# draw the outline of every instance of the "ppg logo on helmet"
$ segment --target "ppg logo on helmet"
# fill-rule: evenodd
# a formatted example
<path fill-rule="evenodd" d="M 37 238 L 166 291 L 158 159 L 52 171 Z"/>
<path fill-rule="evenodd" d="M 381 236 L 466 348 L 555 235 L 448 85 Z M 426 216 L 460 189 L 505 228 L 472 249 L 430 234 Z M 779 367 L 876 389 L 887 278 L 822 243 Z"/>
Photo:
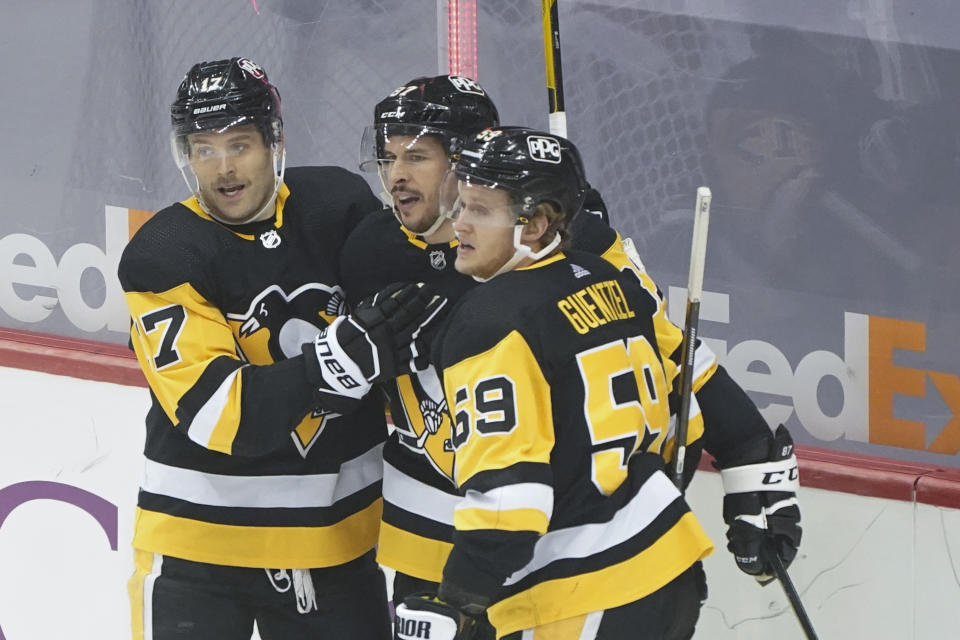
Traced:
<path fill-rule="evenodd" d="M 478 95 L 485 95 L 485 93 L 481 86 L 473 79 L 461 76 L 450 75 L 449 80 L 457 90 L 463 93 L 470 93 Z"/>
<path fill-rule="evenodd" d="M 557 164 L 561 163 L 561 150 L 560 143 L 555 138 L 544 136 L 528 136 L 527 141 L 529 153 L 532 159 L 536 161 Z"/>

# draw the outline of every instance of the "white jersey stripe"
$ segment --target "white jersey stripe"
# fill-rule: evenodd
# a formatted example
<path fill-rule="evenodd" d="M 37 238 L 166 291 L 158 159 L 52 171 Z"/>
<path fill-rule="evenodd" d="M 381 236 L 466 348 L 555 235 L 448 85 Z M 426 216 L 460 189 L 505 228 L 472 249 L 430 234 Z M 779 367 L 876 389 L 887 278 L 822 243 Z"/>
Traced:
<path fill-rule="evenodd" d="M 578 640 L 596 640 L 600 625 L 605 611 L 601 610 L 592 612 L 586 615 L 585 623 Z"/>
<path fill-rule="evenodd" d="M 153 640 L 154 637 L 152 625 L 153 621 L 153 613 L 152 608 L 154 584 L 157 578 L 159 578 L 162 571 L 163 556 L 160 554 L 153 554 L 152 568 L 150 573 L 145 576 L 143 584 L 142 602 L 143 622 L 143 636 L 144 640 Z"/>
<path fill-rule="evenodd" d="M 717 356 L 705 342 L 701 341 L 695 351 L 694 358 L 694 368 L 692 380 L 697 380 L 706 373 L 709 369 L 717 363 Z"/>
<path fill-rule="evenodd" d="M 517 483 L 496 488 L 486 492 L 468 490 L 465 497 L 458 503 L 457 510 L 476 509 L 493 512 L 499 512 L 520 509 L 534 509 L 543 512 L 549 523 L 552 514 L 554 494 L 551 486 L 540 483 Z"/>
<path fill-rule="evenodd" d="M 147 459 L 141 488 L 145 491 L 208 506 L 264 508 L 304 508 L 329 507 L 339 500 L 355 493 L 382 479 L 381 457 L 383 444 L 381 443 L 357 457 L 342 464 L 338 473 L 304 475 L 242 476 L 220 475 L 171 466 Z"/>
<path fill-rule="evenodd" d="M 395 506 L 404 511 L 418 515 L 451 527 L 454 525 L 454 512 L 460 498 L 454 491 L 451 482 L 451 493 L 448 493 L 412 478 L 388 463 L 383 463 L 383 497 L 384 501 Z"/>
<path fill-rule="evenodd" d="M 657 472 L 646 481 L 638 493 L 607 522 L 581 525 L 548 532 L 537 541 L 533 557 L 529 563 L 506 579 L 505 586 L 515 584 L 532 573 L 539 570 L 556 561 L 569 558 L 585 558 L 599 553 L 626 541 L 648 526 L 662 511 L 681 494 L 663 472 Z"/>
<path fill-rule="evenodd" d="M 211 437 L 224 409 L 227 405 L 232 386 L 242 367 L 240 367 L 227 376 L 218 388 L 196 414 L 190 424 L 188 430 L 188 435 L 190 439 L 204 447 L 209 448 Z"/>

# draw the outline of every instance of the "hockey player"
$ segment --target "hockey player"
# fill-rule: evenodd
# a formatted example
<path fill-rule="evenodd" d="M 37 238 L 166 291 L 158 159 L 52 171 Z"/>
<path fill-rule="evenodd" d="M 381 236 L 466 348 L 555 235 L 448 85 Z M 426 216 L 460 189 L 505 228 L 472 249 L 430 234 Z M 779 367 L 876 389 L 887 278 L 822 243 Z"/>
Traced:
<path fill-rule="evenodd" d="M 367 215 L 348 238 L 341 262 L 341 279 L 349 300 L 361 299 L 393 282 L 426 282 L 450 299 L 457 298 L 477 283 L 453 268 L 458 249 L 451 222 L 442 212 L 455 198 L 442 203 L 441 184 L 461 143 L 480 131 L 500 123 L 496 106 L 481 86 L 467 77 L 443 75 L 411 79 L 375 106 L 373 125 L 366 128 L 361 146 L 361 169 L 378 171 L 389 208 Z M 384 449 L 384 511 L 377 551 L 378 562 L 396 570 L 393 593 L 395 604 L 411 593 L 436 590 L 452 541 L 454 507 L 458 498 L 452 479 L 453 450 L 450 441 L 450 421 L 438 378 L 432 365 L 408 375 L 401 375 L 394 384 L 386 385 L 393 427 Z M 617 233 L 602 220 L 605 214 L 600 197 L 594 191 L 590 206 L 593 215 L 582 216 L 577 235 L 578 246 L 628 265 Z"/>
<path fill-rule="evenodd" d="M 453 270 L 457 245 L 450 220 L 441 214 L 440 184 L 452 165 L 451 156 L 462 142 L 476 133 L 499 122 L 495 105 L 479 84 L 465 77 L 443 75 L 413 79 L 375 105 L 373 126 L 366 128 L 361 145 L 361 169 L 378 170 L 389 207 L 367 215 L 347 240 L 341 261 L 342 283 L 349 300 L 359 300 L 393 282 L 426 282 L 454 299 L 473 285 L 473 280 Z M 401 602 L 406 595 L 427 590 L 435 591 L 451 544 L 453 506 L 458 496 L 452 481 L 452 448 L 449 442 L 449 421 L 438 379 L 432 366 L 385 384 L 393 426 L 384 448 L 384 510 L 377 550 L 377 562 L 396 570 L 393 589 L 395 603 Z"/>
<path fill-rule="evenodd" d="M 579 153 L 566 139 L 520 128 L 494 128 L 480 133 L 461 150 L 456 172 L 460 199 L 454 226 L 459 242 L 456 269 L 486 283 L 462 296 L 433 346 L 431 357 L 442 372 L 446 403 L 453 418 L 454 475 L 461 497 L 454 514 L 456 530 L 437 599 L 409 597 L 398 609 L 397 638 L 410 638 L 430 626 L 433 638 L 468 637 L 463 621 L 486 611 L 500 638 L 683 639 L 692 636 L 703 594 L 698 560 L 712 548 L 682 498 L 660 469 L 672 446 L 670 408 L 676 401 L 672 388 L 677 369 L 669 357 L 679 343 L 679 330 L 663 321 L 663 302 L 646 273 L 629 274 L 592 255 L 561 250 L 562 237 L 579 210 L 585 187 Z M 740 568 L 757 576 L 770 570 L 760 547 L 772 536 L 785 563 L 793 559 L 799 539 L 795 462 L 788 433 L 781 427 L 773 435 L 743 392 L 718 367 L 701 387 L 699 399 L 709 427 L 701 436 L 724 470 L 725 518 L 730 525 L 729 546 Z"/>
<path fill-rule="evenodd" d="M 384 581 L 373 556 L 381 510 L 381 451 L 385 427 L 382 408 L 361 398 L 378 380 L 393 378 L 409 356 L 412 335 L 437 303 L 415 286 L 391 289 L 344 317 L 344 295 L 336 280 L 337 260 L 346 233 L 378 203 L 361 177 L 336 167 L 285 168 L 280 96 L 262 68 L 245 57 L 194 64 L 183 80 L 171 109 L 174 155 L 193 196 L 159 212 L 138 231 L 123 253 L 118 272 L 131 314 L 131 343 L 150 386 L 152 404 L 146 419 L 145 471 L 139 494 L 133 542 L 136 569 L 130 583 L 134 638 L 165 639 L 248 640 L 256 623 L 262 638 L 389 638 L 390 630 Z"/>

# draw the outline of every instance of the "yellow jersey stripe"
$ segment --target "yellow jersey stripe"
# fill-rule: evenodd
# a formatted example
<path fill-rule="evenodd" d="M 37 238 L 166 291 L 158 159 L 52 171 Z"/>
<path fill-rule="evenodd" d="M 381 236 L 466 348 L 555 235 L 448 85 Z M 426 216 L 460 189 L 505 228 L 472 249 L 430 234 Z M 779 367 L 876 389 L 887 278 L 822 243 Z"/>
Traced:
<path fill-rule="evenodd" d="M 225 525 L 184 518 L 138 508 L 136 512 L 135 536 L 132 545 L 137 549 L 218 565 L 249 567 L 314 568 L 339 565 L 354 559 L 373 548 L 376 543 L 383 502 L 379 498 L 372 504 L 334 524 L 323 527 L 266 527 Z"/>
<path fill-rule="evenodd" d="M 424 537 L 405 531 L 385 522 L 381 522 L 377 553 L 377 561 L 381 564 L 411 576 L 435 582 L 441 582 L 443 568 L 452 549 L 452 543 Z"/>
<path fill-rule="evenodd" d="M 217 390 L 200 409 L 191 421 L 188 433 L 191 440 L 209 449 L 228 454 L 232 454 L 232 445 L 239 428 L 242 387 L 241 368 L 234 371 L 226 377 Z"/>
<path fill-rule="evenodd" d="M 532 508 L 491 511 L 473 508 L 457 509 L 454 516 L 455 528 L 460 531 L 495 529 L 509 531 L 534 531 L 542 534 L 546 532 L 549 524 L 549 515 L 537 509 Z"/>
<path fill-rule="evenodd" d="M 599 610 L 614 608 L 640 599 L 663 587 L 696 562 L 712 552 L 713 546 L 692 513 L 687 512 L 678 522 L 653 544 L 628 560 L 592 572 L 544 582 L 499 601 L 488 609 L 489 619 L 496 628 L 499 637 L 521 630 Z"/>

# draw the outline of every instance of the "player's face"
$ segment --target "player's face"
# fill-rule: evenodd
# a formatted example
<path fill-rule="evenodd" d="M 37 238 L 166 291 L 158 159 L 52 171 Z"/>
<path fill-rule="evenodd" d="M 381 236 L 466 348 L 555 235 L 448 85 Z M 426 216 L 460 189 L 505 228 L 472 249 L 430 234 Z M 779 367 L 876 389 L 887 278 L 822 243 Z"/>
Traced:
<path fill-rule="evenodd" d="M 449 165 L 446 148 L 433 136 L 392 136 L 385 142 L 381 169 L 384 173 L 384 184 L 390 195 L 403 225 L 415 234 L 427 231 L 439 215 L 440 188 Z"/>
<path fill-rule="evenodd" d="M 826 151 L 822 137 L 813 124 L 797 116 L 737 108 L 719 108 L 712 114 L 708 123 L 709 154 L 720 190 L 726 202 L 737 209 L 762 214 L 767 217 L 797 213 L 803 210 L 805 201 L 820 188 L 825 177 Z"/>
<path fill-rule="evenodd" d="M 460 203 L 453 227 L 459 241 L 455 267 L 458 272 L 481 278 L 491 278 L 514 254 L 514 232 L 516 218 L 509 195 L 503 190 L 474 185 L 468 185 L 461 182 Z"/>
<path fill-rule="evenodd" d="M 203 202 L 218 218 L 230 222 L 244 222 L 257 213 L 275 193 L 275 183 L 273 165 L 273 150 L 265 144 L 262 135 L 255 125 L 244 125 L 228 129 L 222 133 L 210 132 L 193 133 L 188 136 L 190 168 L 196 176 Z"/>

